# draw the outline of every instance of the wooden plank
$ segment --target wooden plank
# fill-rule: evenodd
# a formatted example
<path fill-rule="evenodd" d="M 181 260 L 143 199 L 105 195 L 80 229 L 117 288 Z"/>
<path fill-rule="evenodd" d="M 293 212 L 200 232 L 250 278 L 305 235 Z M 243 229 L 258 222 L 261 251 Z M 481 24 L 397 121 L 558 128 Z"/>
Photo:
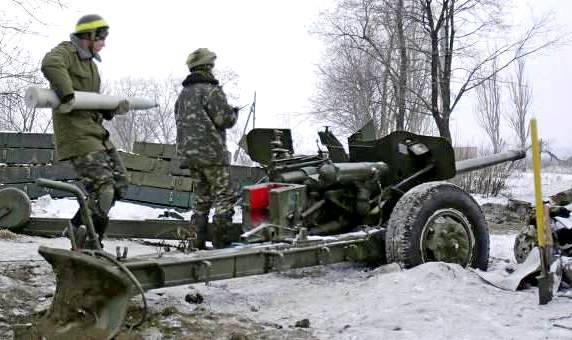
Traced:
<path fill-rule="evenodd" d="M 25 166 L 14 166 L 0 167 L 0 183 L 8 184 L 9 183 L 20 183 L 33 182 L 38 178 L 45 178 L 55 180 L 72 180 L 78 178 L 73 168 L 69 162 L 61 162 L 51 165 Z"/>
<path fill-rule="evenodd" d="M 55 150 L 51 149 L 0 149 L 0 163 L 13 164 L 39 164 L 52 163 L 54 160 Z"/>
<path fill-rule="evenodd" d="M 24 148 L 47 149 L 53 149 L 53 139 L 52 134 L 36 133 L 28 133 L 6 132 L 2 132 L 0 135 L 0 148 Z"/>
<path fill-rule="evenodd" d="M 166 144 L 143 142 L 134 142 L 133 147 L 133 151 L 134 153 L 146 156 L 151 157 L 166 159 L 172 159 L 177 157 L 176 150 L 176 146 L 173 144 Z"/>

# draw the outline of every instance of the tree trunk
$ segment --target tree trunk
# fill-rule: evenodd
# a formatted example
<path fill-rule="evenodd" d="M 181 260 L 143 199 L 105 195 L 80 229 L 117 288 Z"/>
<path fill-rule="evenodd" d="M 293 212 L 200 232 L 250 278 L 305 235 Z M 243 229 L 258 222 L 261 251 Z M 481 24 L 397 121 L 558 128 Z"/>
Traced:
<path fill-rule="evenodd" d="M 405 101 L 407 85 L 407 63 L 408 65 L 406 43 L 404 33 L 403 13 L 404 5 L 404 0 L 398 0 L 396 12 L 396 20 L 397 36 L 400 54 L 399 63 L 398 86 L 397 103 L 398 107 L 398 111 L 396 119 L 396 130 L 404 130 L 404 126 L 406 105 Z"/>

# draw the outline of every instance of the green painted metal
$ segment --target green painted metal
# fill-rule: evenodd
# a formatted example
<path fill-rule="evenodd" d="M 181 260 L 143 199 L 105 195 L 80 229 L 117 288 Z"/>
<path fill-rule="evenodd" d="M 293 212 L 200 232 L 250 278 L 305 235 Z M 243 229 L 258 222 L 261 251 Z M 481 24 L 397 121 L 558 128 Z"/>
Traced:
<path fill-rule="evenodd" d="M 289 184 L 270 190 L 269 209 L 272 224 L 288 227 L 295 227 L 295 223 L 299 221 L 299 217 L 304 209 L 306 202 L 306 185 Z"/>
<path fill-rule="evenodd" d="M 137 154 L 153 157 L 167 159 L 171 159 L 176 158 L 176 146 L 172 144 L 149 143 L 147 142 L 135 142 L 133 145 L 133 152 Z"/>
<path fill-rule="evenodd" d="M 289 154 L 293 154 L 294 152 L 290 129 L 264 129 L 259 128 L 250 130 L 246 137 L 248 154 L 252 160 L 260 163 L 261 164 L 268 165 L 273 157 L 273 153 L 272 148 L 276 147 L 276 145 L 280 144 L 280 151 Z"/>
<path fill-rule="evenodd" d="M 450 263 L 456 263 L 465 266 L 471 262 L 472 249 L 474 248 L 475 238 L 470 223 L 464 215 L 458 210 L 451 208 L 439 209 L 430 216 L 421 231 L 420 242 L 421 255 L 424 262 L 429 262 L 440 261 Z"/>
<path fill-rule="evenodd" d="M 132 170 L 144 172 L 152 172 L 159 175 L 169 175 L 170 165 L 169 161 L 167 161 L 160 159 L 152 158 L 131 153 L 121 152 L 120 150 L 119 155 L 123 159 L 125 167 L 129 170 Z"/>
<path fill-rule="evenodd" d="M 522 159 L 526 157 L 526 150 L 519 150 L 510 150 L 495 154 L 474 158 L 457 161 L 455 165 L 456 169 L 456 173 L 459 174 L 489 167 L 498 164 L 510 161 L 514 161 Z"/>
<path fill-rule="evenodd" d="M 133 294 L 132 281 L 128 275 L 122 277 L 122 265 L 114 258 L 101 251 L 90 252 L 91 256 L 81 251 L 70 251 L 40 246 L 39 252 L 52 266 L 55 272 L 58 287 L 54 295 L 50 309 L 31 328 L 30 333 L 37 335 L 26 338 L 65 339 L 80 339 L 84 338 L 110 340 L 120 331 L 126 315 L 129 299 Z M 89 313 L 78 313 L 78 311 L 89 311 Z"/>
<path fill-rule="evenodd" d="M 39 186 L 33 182 L 29 182 L 25 183 L 19 183 L 7 184 L 2 187 L 10 187 L 17 188 L 23 191 L 27 194 L 30 199 L 38 199 L 36 198 L 49 194 L 53 198 L 58 198 L 71 197 L 70 193 L 64 191 L 47 188 Z"/>
<path fill-rule="evenodd" d="M 180 240 L 190 232 L 192 232 L 189 221 L 179 220 L 121 220 L 111 219 L 106 233 L 106 237 L 111 238 L 134 238 L 155 239 Z M 26 224 L 17 230 L 18 233 L 34 236 L 55 237 L 61 236 L 64 229 L 68 226 L 69 218 L 54 218 L 32 217 Z"/>
<path fill-rule="evenodd" d="M 129 181 L 132 184 L 142 186 L 146 186 L 158 188 L 168 189 L 172 189 L 178 191 L 193 192 L 193 185 L 194 181 L 190 177 L 176 176 L 158 175 L 154 173 L 150 173 L 136 172 L 132 171 L 128 173 Z"/>
<path fill-rule="evenodd" d="M 356 236 L 355 234 L 339 235 L 333 240 L 306 241 L 293 244 L 286 243 L 254 245 L 192 253 L 183 258 L 179 257 L 171 258 L 166 254 L 160 258 L 152 258 L 138 257 L 132 261 L 128 259 L 125 264 L 146 290 L 151 289 L 201 282 L 234 278 L 286 270 L 349 261 L 378 263 L 384 257 L 382 248 L 379 241 L 380 231 L 366 235 Z"/>
<path fill-rule="evenodd" d="M 234 189 L 239 190 L 244 187 L 248 185 L 252 185 L 259 182 L 267 175 L 264 169 L 260 167 L 255 167 L 235 165 L 230 165 L 230 171 L 231 181 Z"/>
<path fill-rule="evenodd" d="M 52 135 L 53 134 L 33 133 L 1 132 L 0 135 L 0 148 L 24 148 L 47 149 L 54 149 Z"/>
<path fill-rule="evenodd" d="M 382 241 L 383 233 L 380 229 L 367 233 L 360 233 L 344 234 L 312 241 L 308 240 L 280 243 L 267 243 L 246 245 L 238 248 L 229 248 L 206 251 L 199 251 L 187 254 L 183 257 L 176 253 L 164 253 L 159 258 L 156 254 L 125 259 L 121 262 L 131 271 L 145 290 L 174 286 L 193 283 L 227 279 L 313 266 L 331 264 L 348 261 L 378 264 L 384 259 Z M 65 253 L 65 250 L 42 247 L 42 255 L 52 252 Z M 86 261 L 93 261 L 93 257 L 85 255 Z M 108 263 L 101 263 L 107 268 L 114 266 Z M 75 257 L 77 253 L 69 252 Z"/>
<path fill-rule="evenodd" d="M 65 335 L 74 335 L 81 330 L 88 330 L 105 338 L 110 338 L 117 334 L 122 323 L 131 297 L 140 291 L 186 284 L 242 277 L 311 266 L 330 264 L 346 261 L 367 262 L 376 264 L 383 260 L 382 231 L 378 230 L 367 234 L 340 235 L 334 239 L 309 241 L 301 239 L 293 243 L 265 244 L 250 245 L 238 248 L 194 252 L 183 257 L 164 253 L 160 258 L 156 255 L 139 257 L 132 259 L 117 259 L 99 252 L 82 252 L 51 248 L 40 246 L 39 252 L 52 266 L 56 274 L 57 288 L 51 307 L 38 323 L 38 328 L 44 333 L 53 331 Z M 77 313 L 78 309 L 91 311 L 89 318 Z M 116 317 L 112 323 L 110 316 Z"/>
<path fill-rule="evenodd" d="M 568 189 L 568 190 L 563 191 L 556 194 L 552 196 L 550 196 L 550 198 L 555 204 L 556 205 L 564 206 L 569 204 L 572 203 L 572 189 Z"/>
<path fill-rule="evenodd" d="M 72 180 L 77 178 L 75 171 L 69 162 L 59 162 L 54 164 L 30 166 L 14 166 L 0 167 L 0 183 L 8 184 L 13 183 L 21 183 L 32 182 L 41 177 L 57 180 Z"/>
<path fill-rule="evenodd" d="M 122 200 L 155 206 L 182 208 L 187 210 L 192 208 L 193 196 L 192 192 L 186 192 L 168 189 L 134 185 L 130 184 Z M 53 198 L 57 198 L 72 197 L 67 192 L 50 188 L 41 187 L 34 183 L 29 182 L 27 183 L 21 183 L 7 184 L 2 187 L 12 187 L 17 188 L 23 191 L 28 195 L 30 199 L 36 199 L 44 195 L 49 195 Z"/>
<path fill-rule="evenodd" d="M 52 149 L 25 149 L 0 149 L 0 163 L 13 164 L 40 164 L 51 163 L 54 161 L 55 151 Z"/>
<path fill-rule="evenodd" d="M 146 186 L 129 185 L 125 196 L 124 197 L 125 200 L 144 203 L 151 204 L 189 209 L 192 208 L 193 198 L 193 194 L 190 192 L 185 192 L 167 189 L 146 187 Z"/>
<path fill-rule="evenodd" d="M 72 232 L 70 238 L 72 249 L 76 250 L 84 248 L 98 250 L 102 250 L 102 246 L 99 240 L 98 234 L 95 231 L 94 225 L 91 216 L 90 208 L 87 203 L 87 196 L 85 191 L 81 190 L 79 186 L 73 184 L 41 178 L 36 181 L 37 185 L 42 187 L 69 192 L 75 197 L 78 204 L 82 220 L 87 230 L 87 236 L 85 240 L 82 244 L 77 244 Z"/>
<path fill-rule="evenodd" d="M 178 176 L 190 176 L 190 170 L 188 169 L 181 169 L 180 166 L 181 162 L 180 159 L 175 158 L 170 160 L 169 165 L 169 172 L 171 175 Z"/>
<path fill-rule="evenodd" d="M 5 228 L 8 229 L 18 228 L 28 222 L 31 214 L 31 203 L 25 192 L 15 188 L 0 188 L 0 230 Z"/>
<path fill-rule="evenodd" d="M 351 145 L 349 154 L 352 165 L 338 163 L 333 167 L 323 152 L 313 156 L 293 155 L 289 130 L 266 130 L 260 133 L 250 131 L 248 144 L 259 148 L 255 159 L 267 162 L 270 179 L 279 183 L 268 192 L 250 192 L 258 197 L 267 219 L 256 225 L 248 223 L 250 216 L 245 216 L 245 228 L 252 228 L 241 236 L 250 242 L 239 247 L 195 252 L 184 255 L 169 253 L 140 256 L 132 259 L 119 257 L 122 263 L 110 259 L 97 252 L 87 253 L 40 247 L 40 254 L 50 262 L 57 274 L 58 286 L 48 317 L 57 309 L 64 316 L 77 312 L 78 308 L 95 308 L 94 315 L 118 315 L 127 309 L 128 297 L 134 294 L 136 286 L 140 291 L 179 285 L 220 280 L 346 261 L 366 262 L 373 264 L 386 263 L 385 244 L 385 228 L 380 227 L 391 211 L 384 211 L 383 200 L 396 199 L 418 184 L 433 180 L 450 178 L 456 173 L 452 148 L 446 140 L 403 132 L 396 132 L 380 140 L 366 140 Z M 439 259 L 455 259 L 449 253 L 449 246 L 466 248 L 462 242 L 470 238 L 458 225 L 450 223 L 451 213 L 442 213 L 428 226 L 424 235 L 418 236 L 427 250 L 439 249 Z M 158 204 L 191 207 L 192 194 L 165 189 L 131 186 L 128 193 L 143 200 L 156 199 Z M 96 301 L 104 295 L 103 301 L 120 301 L 115 305 L 70 306 L 66 301 L 66 288 L 90 301 Z M 159 145 L 142 145 L 140 152 L 155 157 L 166 157 L 165 148 Z M 115 280 L 124 286 L 119 292 L 91 290 L 91 286 L 104 286 Z M 76 324 L 56 315 L 55 324 L 63 330 Z M 284 234 L 274 233 L 276 237 L 266 238 L 264 234 L 277 228 L 287 230 Z M 82 275 L 87 278 L 77 286 L 68 285 Z M 259 237 L 272 242 L 253 243 L 250 236 Z M 250 198 L 245 193 L 243 205 L 248 208 Z M 450 232 L 455 233 L 452 244 L 447 236 Z M 278 175 L 293 181 L 277 181 Z M 124 283 L 130 280 L 132 286 L 129 290 Z M 327 233 L 328 237 L 308 236 Z M 108 328 L 108 333 L 113 335 L 114 329 Z M 371 226 L 367 228 L 356 228 L 361 225 Z M 444 242 L 447 249 L 440 251 Z"/>

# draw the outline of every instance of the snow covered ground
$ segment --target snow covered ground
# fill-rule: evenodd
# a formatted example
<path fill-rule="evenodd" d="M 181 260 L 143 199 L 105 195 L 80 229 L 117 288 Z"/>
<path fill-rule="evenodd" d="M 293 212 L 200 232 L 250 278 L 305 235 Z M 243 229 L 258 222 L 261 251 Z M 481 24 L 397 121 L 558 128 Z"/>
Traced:
<path fill-rule="evenodd" d="M 444 263 L 429 263 L 404 271 L 391 264 L 373 270 L 354 264 L 341 264 L 301 269 L 266 275 L 154 290 L 147 293 L 151 311 L 165 316 L 160 323 L 146 324 L 136 333 L 146 339 L 227 339 L 239 333 L 249 339 L 541 339 L 572 339 L 572 291 L 562 291 L 548 305 L 539 306 L 537 288 L 514 292 L 503 291 L 484 282 L 471 270 Z M 16 316 L 47 308 L 54 289 L 54 279 L 48 266 L 37 253 L 37 247 L 41 244 L 68 249 L 69 240 L 61 238 L 50 239 L 17 235 L 16 239 L 0 239 L 0 338 L 11 335 L 9 324 Z M 491 234 L 490 269 L 502 268 L 514 262 L 512 248 L 515 234 Z M 54 200 L 45 196 L 34 202 L 33 215 L 70 217 L 77 207 L 73 200 Z M 164 211 L 121 202 L 112 209 L 111 218 L 136 219 L 155 218 Z M 504 193 L 518 199 L 533 200 L 532 176 L 527 173 L 510 178 L 511 191 Z M 572 186 L 572 175 L 545 173 L 543 179 L 545 197 Z M 105 249 L 113 253 L 116 245 L 128 246 L 130 255 L 154 253 L 156 249 L 130 240 L 106 240 Z M 13 295 L 21 284 L 29 286 L 29 291 L 16 294 L 17 300 L 30 305 L 28 309 L 13 305 Z M 184 301 L 188 293 L 203 295 L 203 304 L 194 304 Z M 30 276 L 15 275 L 14 267 L 20 265 L 29 267 Z M 293 327 L 303 319 L 309 320 L 309 328 Z M 166 310 L 175 307 L 176 315 L 165 314 Z M 10 262 L 34 259 L 39 262 Z M 481 204 L 491 200 L 479 198 Z"/>

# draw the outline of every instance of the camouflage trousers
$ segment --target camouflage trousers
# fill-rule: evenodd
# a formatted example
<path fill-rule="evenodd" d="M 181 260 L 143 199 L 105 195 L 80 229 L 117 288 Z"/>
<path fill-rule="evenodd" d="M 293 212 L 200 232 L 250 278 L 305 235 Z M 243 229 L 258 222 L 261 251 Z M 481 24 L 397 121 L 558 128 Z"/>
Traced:
<path fill-rule="evenodd" d="M 90 210 L 93 223 L 95 230 L 101 238 L 107 227 L 109 219 L 108 214 L 115 201 L 121 198 L 127 188 L 128 183 L 126 170 L 120 157 L 115 149 L 91 152 L 85 155 L 72 158 L 71 162 L 79 178 L 84 190 L 87 194 L 87 204 Z M 75 226 L 86 225 L 82 220 L 80 209 L 78 210 L 71 221 Z"/>
<path fill-rule="evenodd" d="M 220 218 L 231 222 L 234 214 L 234 206 L 235 200 L 233 192 L 231 188 L 230 175 L 228 166 L 206 166 L 198 168 L 190 168 L 191 177 L 195 182 L 195 186 L 194 190 L 195 196 L 195 214 L 203 216 L 208 216 L 210 209 L 214 207 L 215 213 L 213 220 Z"/>

